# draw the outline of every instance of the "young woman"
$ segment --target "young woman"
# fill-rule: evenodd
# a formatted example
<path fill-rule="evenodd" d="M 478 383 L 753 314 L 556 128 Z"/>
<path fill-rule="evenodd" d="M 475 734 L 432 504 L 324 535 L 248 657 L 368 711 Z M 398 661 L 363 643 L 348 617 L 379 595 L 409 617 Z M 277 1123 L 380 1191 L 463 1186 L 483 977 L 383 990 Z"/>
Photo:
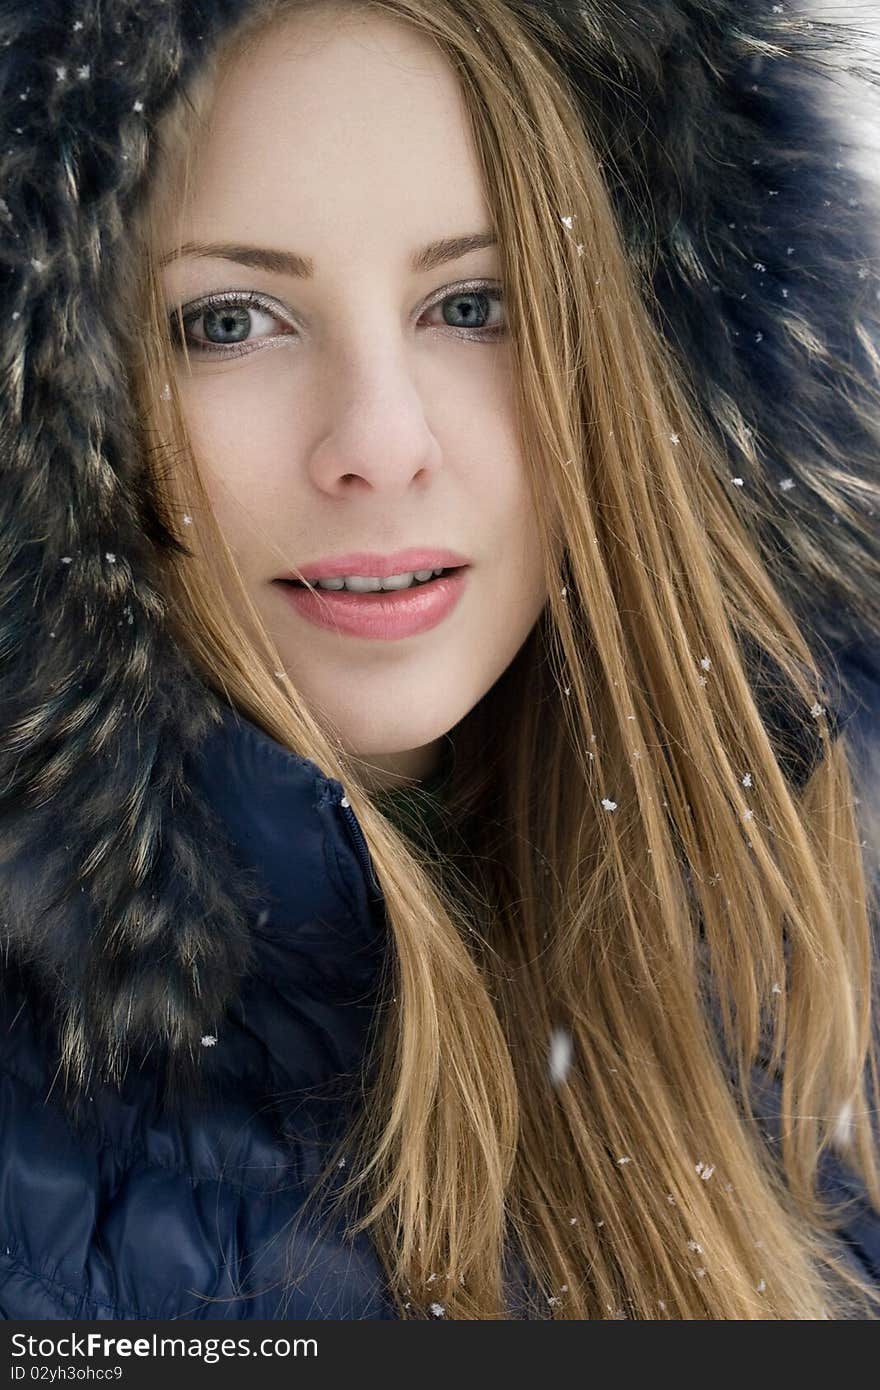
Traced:
<path fill-rule="evenodd" d="M 832 54 L 871 75 L 856 32 L 752 0 L 623 0 L 618 4 L 488 0 L 116 2 L 5 7 L 3 61 L 0 905 L 3 950 L 0 1111 L 0 1309 L 6 1318 L 873 1318 L 880 1284 L 872 929 L 876 925 L 880 680 L 878 223 L 825 112 Z"/>

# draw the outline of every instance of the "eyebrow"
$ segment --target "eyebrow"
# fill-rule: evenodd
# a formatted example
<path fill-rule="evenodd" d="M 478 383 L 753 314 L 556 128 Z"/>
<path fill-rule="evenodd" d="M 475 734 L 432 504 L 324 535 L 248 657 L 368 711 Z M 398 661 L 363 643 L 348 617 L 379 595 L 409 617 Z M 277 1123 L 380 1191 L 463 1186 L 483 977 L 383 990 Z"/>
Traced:
<path fill-rule="evenodd" d="M 292 252 L 235 243 L 208 243 L 186 242 L 178 249 L 165 254 L 160 261 L 161 267 L 173 260 L 188 256 L 224 259 L 234 263 L 302 279 L 312 278 L 314 274 L 314 263 L 311 258 Z M 411 267 L 414 273 L 425 273 L 447 262 L 456 260 L 473 251 L 495 245 L 499 239 L 491 232 L 482 232 L 462 236 L 448 237 L 430 243 L 416 252 L 411 259 Z"/>

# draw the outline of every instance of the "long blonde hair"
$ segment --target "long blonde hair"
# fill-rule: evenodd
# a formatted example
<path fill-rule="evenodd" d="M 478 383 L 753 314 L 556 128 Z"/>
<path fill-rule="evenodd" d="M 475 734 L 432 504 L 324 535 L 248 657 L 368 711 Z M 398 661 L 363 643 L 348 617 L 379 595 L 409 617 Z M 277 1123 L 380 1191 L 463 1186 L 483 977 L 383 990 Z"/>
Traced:
<path fill-rule="evenodd" d="M 414 842 L 382 815 L 359 779 L 359 762 L 304 704 L 248 596 L 210 507 L 182 414 L 156 258 L 159 233 L 185 200 L 192 146 L 221 73 L 270 25 L 316 5 L 260 0 L 222 41 L 156 131 L 155 183 L 140 226 L 132 228 L 132 287 L 150 326 L 132 370 L 145 421 L 145 450 L 173 516 L 196 515 L 165 575 L 173 622 L 207 681 L 281 744 L 341 780 L 365 833 L 386 907 L 389 942 L 355 1111 L 302 1212 L 335 1186 L 327 1211 L 370 1233 L 402 1317 L 503 1318 L 511 1251 L 522 1258 L 532 1288 L 520 1312 L 556 1318 L 794 1318 L 872 1316 L 873 1296 L 841 1259 L 831 1212 L 818 1197 L 817 1167 L 835 1137 L 879 1206 L 880 1184 L 871 1121 L 879 1097 L 872 1039 L 871 890 L 862 861 L 849 748 L 828 729 L 817 657 L 774 582 L 775 559 L 732 506 L 720 481 L 726 469 L 681 369 L 649 316 L 650 285 L 626 256 L 595 146 L 562 72 L 540 39 L 564 42 L 543 10 L 497 0 L 362 0 L 333 7 L 394 16 L 433 40 L 458 72 L 500 247 L 521 434 L 545 553 L 548 605 L 509 669 L 454 730 L 455 765 L 445 801 L 448 825 L 433 844 Z M 788 781 L 758 705 L 747 648 L 776 668 L 780 708 L 821 757 L 802 792 Z M 768 1141 L 754 1078 L 779 1076 L 779 1148 Z"/>

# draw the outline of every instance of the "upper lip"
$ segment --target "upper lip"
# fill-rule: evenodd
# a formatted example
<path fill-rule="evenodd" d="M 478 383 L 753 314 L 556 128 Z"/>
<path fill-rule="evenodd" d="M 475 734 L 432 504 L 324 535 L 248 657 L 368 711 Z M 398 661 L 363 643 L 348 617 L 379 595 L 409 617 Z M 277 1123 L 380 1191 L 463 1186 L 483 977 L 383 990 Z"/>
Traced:
<path fill-rule="evenodd" d="M 357 552 L 325 558 L 303 565 L 300 570 L 283 574 L 277 578 L 284 580 L 336 578 L 351 575 L 384 578 L 392 575 L 431 569 L 467 566 L 469 561 L 455 551 L 439 548 L 416 547 L 402 550 L 390 555 L 385 555 L 375 552 Z"/>

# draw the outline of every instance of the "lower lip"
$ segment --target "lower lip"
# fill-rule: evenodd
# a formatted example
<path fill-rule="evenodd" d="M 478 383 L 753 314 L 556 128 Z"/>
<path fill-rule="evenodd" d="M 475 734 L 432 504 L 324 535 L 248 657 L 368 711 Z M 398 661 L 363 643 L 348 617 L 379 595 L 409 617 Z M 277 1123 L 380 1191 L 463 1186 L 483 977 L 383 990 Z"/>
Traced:
<path fill-rule="evenodd" d="M 300 615 L 316 626 L 352 636 L 383 640 L 395 640 L 420 634 L 434 628 L 454 610 L 464 591 L 467 567 L 462 567 L 425 584 L 399 591 L 381 591 L 359 594 L 343 590 L 308 589 L 277 580 L 286 598 Z"/>

